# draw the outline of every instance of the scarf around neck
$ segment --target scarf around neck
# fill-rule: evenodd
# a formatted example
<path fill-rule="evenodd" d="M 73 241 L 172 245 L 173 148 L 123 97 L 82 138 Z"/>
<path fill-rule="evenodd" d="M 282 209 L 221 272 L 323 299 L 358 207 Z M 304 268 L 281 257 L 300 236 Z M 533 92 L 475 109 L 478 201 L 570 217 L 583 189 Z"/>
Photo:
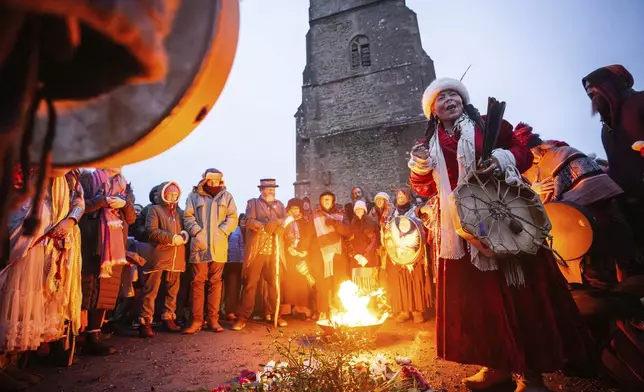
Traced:
<path fill-rule="evenodd" d="M 434 228 L 436 232 L 433 238 L 438 238 L 439 244 L 438 254 L 440 258 L 456 260 L 463 258 L 468 252 L 473 265 L 481 271 L 495 271 L 499 269 L 499 264 L 496 259 L 484 256 L 473 246 L 460 237 L 455 228 L 453 212 L 449 205 L 449 199 L 453 191 L 449 179 L 447 165 L 439 141 L 438 125 L 429 143 L 429 153 L 433 178 L 437 186 L 438 192 L 440 215 L 440 227 Z M 458 175 L 457 186 L 463 184 L 471 171 L 476 169 L 475 130 L 475 122 L 464 112 L 453 126 L 454 134 L 460 133 L 460 138 L 457 145 L 457 153 Z M 523 271 L 517 263 L 509 262 L 504 268 L 504 273 L 508 284 L 512 286 L 519 286 L 524 284 Z M 514 169 L 508 151 L 503 150 L 494 156 L 501 159 L 500 166 L 506 173 L 506 182 L 513 183 L 517 181 L 516 169 Z"/>

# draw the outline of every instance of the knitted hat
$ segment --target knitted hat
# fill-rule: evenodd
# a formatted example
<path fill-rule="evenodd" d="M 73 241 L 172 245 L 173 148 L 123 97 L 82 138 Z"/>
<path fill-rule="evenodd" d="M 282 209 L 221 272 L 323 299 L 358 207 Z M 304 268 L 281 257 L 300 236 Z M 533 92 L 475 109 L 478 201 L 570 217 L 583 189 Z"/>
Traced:
<path fill-rule="evenodd" d="M 363 209 L 366 213 L 367 209 L 365 201 L 359 200 L 357 201 L 356 201 L 353 208 L 354 212 L 358 210 L 359 209 Z"/>
<path fill-rule="evenodd" d="M 461 81 L 451 78 L 441 78 L 435 80 L 428 86 L 423 95 L 422 100 L 422 105 L 425 116 L 429 119 L 431 116 L 434 103 L 439 93 L 446 90 L 452 90 L 458 93 L 462 99 L 464 106 L 470 103 L 469 93 L 464 85 Z"/>
<path fill-rule="evenodd" d="M 303 208 L 303 202 L 301 199 L 297 198 L 291 198 L 288 202 L 286 208 L 287 211 L 292 208 L 298 207 L 301 211 Z"/>
<path fill-rule="evenodd" d="M 383 192 L 380 192 L 376 194 L 374 198 L 374 202 L 379 198 L 384 198 L 387 202 L 390 201 L 390 197 L 387 193 Z"/>

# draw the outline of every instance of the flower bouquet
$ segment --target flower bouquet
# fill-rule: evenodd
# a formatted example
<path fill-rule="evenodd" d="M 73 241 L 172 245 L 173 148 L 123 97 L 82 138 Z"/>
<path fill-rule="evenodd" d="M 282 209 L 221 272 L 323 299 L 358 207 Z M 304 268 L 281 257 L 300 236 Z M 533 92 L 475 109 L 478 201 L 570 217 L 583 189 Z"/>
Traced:
<path fill-rule="evenodd" d="M 226 384 L 218 386 L 213 392 L 235 392 L 250 391 L 267 392 L 271 391 L 284 392 L 436 392 L 407 358 L 397 358 L 393 361 L 381 354 L 373 354 L 364 348 L 364 341 L 346 332 L 340 332 L 338 338 L 330 343 L 318 337 L 314 339 L 304 338 L 303 343 L 297 343 L 295 339 L 280 337 L 274 340 L 274 345 L 277 349 L 277 353 L 283 360 L 279 362 L 271 361 L 261 366 L 261 370 L 257 372 L 243 370 L 237 377 Z"/>

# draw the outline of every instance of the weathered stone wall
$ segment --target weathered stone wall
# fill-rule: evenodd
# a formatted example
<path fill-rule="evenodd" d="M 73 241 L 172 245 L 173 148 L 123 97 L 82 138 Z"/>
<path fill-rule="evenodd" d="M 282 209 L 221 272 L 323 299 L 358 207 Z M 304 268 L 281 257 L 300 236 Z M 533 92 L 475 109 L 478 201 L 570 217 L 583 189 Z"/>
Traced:
<path fill-rule="evenodd" d="M 382 0 L 310 0 L 309 17 L 311 21 L 329 16 L 343 11 L 377 2 Z"/>
<path fill-rule="evenodd" d="M 296 114 L 297 138 L 296 142 L 297 166 L 296 196 L 306 195 L 316 199 L 321 191 L 329 189 L 337 192 L 340 201 L 346 201 L 353 185 L 363 185 L 373 192 L 392 189 L 406 183 L 408 172 L 406 165 L 409 150 L 415 140 L 422 138 L 425 126 L 420 101 L 424 89 L 435 77 L 433 62 L 422 48 L 416 14 L 406 7 L 404 0 L 311 0 L 310 13 L 310 29 L 307 35 L 307 64 L 303 74 L 302 103 Z M 369 42 L 370 60 L 367 65 L 352 66 L 351 45 L 358 36 L 361 44 Z"/>
<path fill-rule="evenodd" d="M 357 185 L 362 186 L 372 197 L 378 192 L 385 191 L 391 195 L 397 187 L 407 184 L 409 171 L 407 165 L 410 150 L 417 140 L 422 139 L 426 126 L 426 122 L 400 126 L 372 128 L 359 131 L 345 132 L 312 140 L 306 147 L 313 158 L 314 164 L 307 168 L 307 177 L 310 182 L 309 186 L 296 191 L 298 197 L 308 196 L 317 203 L 318 196 L 325 190 L 333 191 L 341 203 L 349 202 L 351 189 Z"/>

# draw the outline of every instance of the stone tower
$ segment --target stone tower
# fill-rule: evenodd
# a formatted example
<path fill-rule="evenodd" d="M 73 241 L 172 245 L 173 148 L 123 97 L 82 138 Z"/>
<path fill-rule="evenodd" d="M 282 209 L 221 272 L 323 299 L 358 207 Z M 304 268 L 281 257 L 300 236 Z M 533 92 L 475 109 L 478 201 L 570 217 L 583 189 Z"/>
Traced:
<path fill-rule="evenodd" d="M 315 205 L 320 194 L 327 189 L 335 192 L 339 203 L 349 201 L 351 187 L 359 184 L 369 192 L 387 191 L 391 193 L 394 188 L 407 183 L 409 152 L 415 141 L 422 139 L 426 126 L 420 102 L 424 88 L 436 78 L 433 62 L 422 48 L 416 14 L 407 7 L 404 0 L 310 0 L 309 16 L 310 28 L 306 36 L 307 52 L 307 63 L 303 73 L 302 102 L 296 114 L 296 173 L 295 192 L 297 197 L 309 196 Z"/>

